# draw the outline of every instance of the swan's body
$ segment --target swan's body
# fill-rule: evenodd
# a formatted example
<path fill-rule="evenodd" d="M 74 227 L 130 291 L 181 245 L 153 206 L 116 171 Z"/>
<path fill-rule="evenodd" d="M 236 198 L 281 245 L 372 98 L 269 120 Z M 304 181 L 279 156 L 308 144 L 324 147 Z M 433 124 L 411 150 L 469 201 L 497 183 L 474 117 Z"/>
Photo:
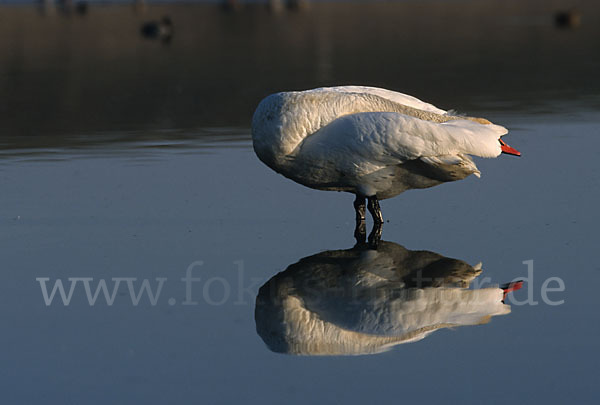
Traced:
<path fill-rule="evenodd" d="M 469 155 L 484 157 L 498 157 L 505 147 L 498 139 L 509 131 L 482 118 L 454 116 L 434 106 L 407 95 L 378 88 L 355 86 L 345 86 L 296 92 L 286 92 L 270 95 L 260 103 L 253 117 L 252 132 L 254 150 L 261 161 L 277 172 L 303 185 L 320 190 L 346 191 L 356 195 L 357 218 L 364 215 L 364 198 L 369 197 L 369 208 L 377 223 L 381 221 L 377 200 L 391 198 L 409 189 L 426 188 L 450 181 L 459 180 L 473 174 L 479 176 L 480 172 Z"/>

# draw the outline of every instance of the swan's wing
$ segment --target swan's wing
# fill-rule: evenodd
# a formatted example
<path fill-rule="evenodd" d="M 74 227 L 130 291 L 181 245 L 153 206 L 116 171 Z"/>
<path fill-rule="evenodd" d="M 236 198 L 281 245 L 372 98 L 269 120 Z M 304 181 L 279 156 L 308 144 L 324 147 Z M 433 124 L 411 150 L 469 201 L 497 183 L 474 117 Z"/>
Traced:
<path fill-rule="evenodd" d="M 303 158 L 315 161 L 335 161 L 337 167 L 343 170 L 353 170 L 368 173 L 387 166 L 421 158 L 428 159 L 430 164 L 439 159 L 449 163 L 459 155 L 474 155 L 482 157 L 497 157 L 501 152 L 501 146 L 498 140 L 500 136 L 508 132 L 505 128 L 492 124 L 483 125 L 469 120 L 454 120 L 441 123 L 436 123 L 397 113 L 387 112 L 369 112 L 346 115 L 335 120 L 307 138 L 301 145 L 299 152 Z"/>
<path fill-rule="evenodd" d="M 422 101 L 415 97 L 405 94 L 385 89 L 365 86 L 337 86 L 339 87 L 319 88 L 314 91 L 331 91 L 345 93 L 363 93 L 372 94 L 399 104 L 405 105 L 414 108 L 438 114 L 446 114 L 447 112 L 431 104 Z"/>
<path fill-rule="evenodd" d="M 472 173 L 477 177 L 481 177 L 481 173 L 471 158 L 467 155 L 459 154 L 461 155 L 447 155 L 427 157 L 421 157 L 420 160 L 428 165 L 440 170 L 435 173 L 437 174 L 429 173 L 441 180 L 448 181 L 456 178 L 455 170 L 458 169 Z"/>

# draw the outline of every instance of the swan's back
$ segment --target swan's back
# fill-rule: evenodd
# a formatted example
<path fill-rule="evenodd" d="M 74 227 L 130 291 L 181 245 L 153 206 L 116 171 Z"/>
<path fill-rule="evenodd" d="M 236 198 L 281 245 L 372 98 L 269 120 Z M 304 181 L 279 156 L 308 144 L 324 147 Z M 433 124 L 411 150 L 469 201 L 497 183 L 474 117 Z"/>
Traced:
<path fill-rule="evenodd" d="M 358 93 L 371 94 L 386 99 L 395 103 L 421 110 L 439 114 L 445 114 L 448 112 L 430 104 L 422 101 L 415 97 L 405 94 L 385 89 L 365 86 L 341 86 L 337 87 L 314 89 L 318 91 L 329 91 L 341 93 Z"/>
<path fill-rule="evenodd" d="M 410 96 L 388 90 L 361 86 L 340 86 L 342 87 L 325 88 L 296 92 L 282 92 L 271 95 L 262 100 L 253 116 L 252 125 L 253 146 L 259 158 L 265 163 L 276 170 L 294 156 L 303 141 L 338 118 L 356 113 L 373 112 L 393 112 L 433 123 L 441 123 L 453 120 L 469 120 L 481 124 L 491 124 L 483 118 L 463 117 L 449 115 L 443 110 Z M 508 132 L 504 128 L 493 125 L 483 125 L 498 130 L 500 135 Z"/>
<path fill-rule="evenodd" d="M 323 88 L 298 92 L 282 92 L 271 95 L 262 100 L 253 116 L 252 127 L 252 132 L 255 151 L 261 160 L 272 160 L 272 156 L 281 156 L 292 155 L 300 143 L 307 137 L 313 134 L 339 117 L 360 112 L 397 112 L 430 121 L 442 122 L 455 118 L 450 116 L 444 115 L 444 111 L 438 109 L 413 97 L 381 89 L 368 88 L 370 92 L 360 91 L 365 89 L 357 86 L 345 86 L 333 88 Z M 399 103 L 400 100 L 408 101 L 413 105 L 419 105 L 431 111 L 420 109 Z M 385 94 L 388 98 L 381 97 Z"/>

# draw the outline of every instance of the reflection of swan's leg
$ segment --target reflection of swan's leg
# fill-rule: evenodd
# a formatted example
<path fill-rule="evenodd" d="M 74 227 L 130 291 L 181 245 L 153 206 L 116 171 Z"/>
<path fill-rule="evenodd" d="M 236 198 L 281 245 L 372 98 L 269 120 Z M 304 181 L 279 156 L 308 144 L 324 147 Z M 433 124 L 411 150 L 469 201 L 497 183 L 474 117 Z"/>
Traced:
<path fill-rule="evenodd" d="M 368 197 L 368 209 L 372 216 L 375 224 L 379 223 L 379 224 L 383 223 L 383 220 L 381 211 L 378 200 L 376 196 L 371 196 L 373 197 Z"/>
<path fill-rule="evenodd" d="M 382 235 L 382 223 L 374 223 L 371 233 L 369 235 L 368 240 L 369 246 L 373 249 L 377 249 L 379 243 Z"/>
<path fill-rule="evenodd" d="M 357 220 L 355 229 L 354 236 L 356 240 L 356 245 L 354 246 L 360 246 L 365 244 L 366 240 L 366 224 L 364 220 L 363 221 L 359 221 Z"/>
<path fill-rule="evenodd" d="M 356 212 L 356 216 L 357 226 L 358 228 L 358 222 L 366 220 L 365 219 L 365 197 L 359 196 L 357 193 L 354 203 L 354 207 Z"/>

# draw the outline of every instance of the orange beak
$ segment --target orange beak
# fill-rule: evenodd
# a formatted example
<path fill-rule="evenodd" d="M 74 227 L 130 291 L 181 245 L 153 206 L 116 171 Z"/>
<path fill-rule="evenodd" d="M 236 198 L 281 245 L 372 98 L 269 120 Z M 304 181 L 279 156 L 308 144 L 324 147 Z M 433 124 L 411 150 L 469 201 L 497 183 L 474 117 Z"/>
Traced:
<path fill-rule="evenodd" d="M 501 139 L 499 139 L 501 146 L 502 153 L 510 154 L 513 155 L 517 156 L 521 156 L 521 153 L 517 150 L 511 147 L 507 144 Z"/>

